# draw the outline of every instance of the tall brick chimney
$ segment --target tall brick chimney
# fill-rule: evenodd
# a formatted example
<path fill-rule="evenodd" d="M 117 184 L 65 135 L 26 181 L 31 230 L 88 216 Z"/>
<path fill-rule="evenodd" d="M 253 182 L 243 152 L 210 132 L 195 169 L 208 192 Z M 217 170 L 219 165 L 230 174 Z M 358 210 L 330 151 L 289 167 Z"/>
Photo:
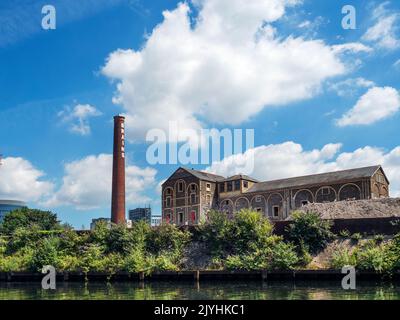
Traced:
<path fill-rule="evenodd" d="M 111 215 L 111 221 L 116 224 L 122 224 L 126 223 L 125 208 L 125 131 L 124 124 L 125 118 L 119 115 L 114 117 L 114 131 L 113 154 L 113 162 L 112 185 L 112 192 Z"/>

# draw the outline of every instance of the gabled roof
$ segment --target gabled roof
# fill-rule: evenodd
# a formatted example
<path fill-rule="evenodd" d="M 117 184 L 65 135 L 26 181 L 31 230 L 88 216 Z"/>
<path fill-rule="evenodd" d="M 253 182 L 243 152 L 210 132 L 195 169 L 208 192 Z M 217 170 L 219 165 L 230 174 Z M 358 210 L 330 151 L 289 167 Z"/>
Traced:
<path fill-rule="evenodd" d="M 370 178 L 381 168 L 380 164 L 375 166 L 372 166 L 354 169 L 333 172 L 297 177 L 277 180 L 271 181 L 261 182 L 253 185 L 246 193 L 268 191 L 275 190 L 279 190 L 287 188 L 307 186 L 313 185 L 326 184 L 331 184 L 337 182 L 362 178 Z"/>
<path fill-rule="evenodd" d="M 182 168 L 195 176 L 200 179 L 203 180 L 214 182 L 217 182 L 225 180 L 225 177 L 217 175 L 202 171 L 191 169 L 186 168 Z"/>
<path fill-rule="evenodd" d="M 239 175 L 235 175 L 225 179 L 225 181 L 238 180 L 245 180 L 254 182 L 258 183 L 259 182 L 258 180 L 246 175 L 238 174 Z"/>
<path fill-rule="evenodd" d="M 213 174 L 206 172 L 201 171 L 187 168 L 183 167 L 179 167 L 162 185 L 163 185 L 177 172 L 180 170 L 183 170 L 192 175 L 198 178 L 198 179 L 207 181 L 214 182 L 224 181 L 225 179 L 225 177 Z"/>

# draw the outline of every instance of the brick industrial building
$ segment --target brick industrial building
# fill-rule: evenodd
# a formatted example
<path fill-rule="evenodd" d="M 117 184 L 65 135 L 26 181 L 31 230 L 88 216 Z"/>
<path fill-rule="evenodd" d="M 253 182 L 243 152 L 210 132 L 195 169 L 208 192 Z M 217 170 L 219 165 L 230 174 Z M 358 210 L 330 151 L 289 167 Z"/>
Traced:
<path fill-rule="evenodd" d="M 162 185 L 162 216 L 164 222 L 180 225 L 195 225 L 199 223 L 200 219 L 205 218 L 209 210 L 214 209 L 225 212 L 229 215 L 244 208 L 252 208 L 264 214 L 272 220 L 285 220 L 292 211 L 310 203 L 317 203 L 352 200 L 371 199 L 389 197 L 389 181 L 380 165 L 368 167 L 285 179 L 262 182 L 245 175 L 237 175 L 227 178 L 217 175 L 182 167 L 176 170 Z"/>

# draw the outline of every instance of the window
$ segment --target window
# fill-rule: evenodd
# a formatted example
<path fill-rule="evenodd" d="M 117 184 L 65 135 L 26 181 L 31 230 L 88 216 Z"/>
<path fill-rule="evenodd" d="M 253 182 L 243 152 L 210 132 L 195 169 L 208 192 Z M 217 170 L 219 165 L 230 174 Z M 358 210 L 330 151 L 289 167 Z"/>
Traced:
<path fill-rule="evenodd" d="M 183 182 L 179 182 L 178 185 L 178 190 L 179 192 L 183 192 Z"/>
<path fill-rule="evenodd" d="M 211 205 L 211 195 L 207 195 L 206 198 L 206 203 L 207 205 Z"/>
<path fill-rule="evenodd" d="M 171 189 L 169 188 L 166 190 L 166 194 L 169 195 L 171 194 Z"/>
<path fill-rule="evenodd" d="M 178 223 L 182 224 L 184 221 L 184 217 L 183 212 L 179 212 L 178 215 Z"/>
<path fill-rule="evenodd" d="M 240 180 L 235 180 L 235 190 L 240 190 Z"/>
<path fill-rule="evenodd" d="M 230 181 L 228 182 L 227 183 L 227 191 L 230 192 L 233 190 L 233 186 L 232 183 L 234 182 Z"/>
<path fill-rule="evenodd" d="M 262 199 L 260 195 L 258 195 L 257 197 L 256 195 L 255 201 L 257 202 L 261 202 L 262 200 L 260 199 Z"/>
<path fill-rule="evenodd" d="M 256 212 L 262 212 L 262 208 L 256 208 L 256 210 L 255 208 Z"/>
<path fill-rule="evenodd" d="M 322 188 L 322 195 L 329 195 L 331 193 L 331 189 L 327 187 L 323 187 L 325 188 Z"/>
<path fill-rule="evenodd" d="M 190 218 L 191 216 L 191 221 L 193 224 L 196 220 L 196 212 L 195 211 L 191 211 Z"/>
<path fill-rule="evenodd" d="M 193 192 L 190 196 L 190 202 L 191 204 L 195 204 L 196 202 L 196 194 L 194 193 Z"/>
<path fill-rule="evenodd" d="M 248 181 L 243 181 L 243 186 L 244 188 L 248 188 Z"/>
<path fill-rule="evenodd" d="M 279 206 L 273 206 L 272 210 L 273 212 L 273 217 L 279 217 Z"/>
<path fill-rule="evenodd" d="M 221 193 L 225 192 L 225 184 L 223 183 L 219 185 L 219 190 Z"/>
<path fill-rule="evenodd" d="M 211 189 L 211 185 L 212 184 L 208 183 L 206 185 L 206 191 L 210 191 Z"/>
<path fill-rule="evenodd" d="M 171 205 L 171 197 L 166 197 L 166 207 L 170 207 Z"/>
<path fill-rule="evenodd" d="M 197 185 L 193 184 L 191 186 L 191 191 L 195 191 L 196 190 L 196 186 Z"/>
<path fill-rule="evenodd" d="M 307 200 L 303 200 L 302 202 L 301 200 L 301 205 L 303 206 L 308 205 L 309 202 Z"/>
<path fill-rule="evenodd" d="M 166 218 L 165 219 L 167 224 L 169 224 L 171 219 L 171 215 L 170 214 L 166 214 Z"/>
<path fill-rule="evenodd" d="M 226 200 L 225 203 L 225 205 L 229 205 L 229 200 Z"/>

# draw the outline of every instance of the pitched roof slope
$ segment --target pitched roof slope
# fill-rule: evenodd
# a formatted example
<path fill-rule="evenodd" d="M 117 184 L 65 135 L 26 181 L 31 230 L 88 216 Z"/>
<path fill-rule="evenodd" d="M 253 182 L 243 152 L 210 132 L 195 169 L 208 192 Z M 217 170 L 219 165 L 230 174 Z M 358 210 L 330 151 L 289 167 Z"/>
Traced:
<path fill-rule="evenodd" d="M 225 180 L 225 177 L 213 174 L 206 172 L 196 170 L 192 169 L 184 168 L 183 169 L 200 179 L 203 180 L 214 182 L 222 181 Z"/>
<path fill-rule="evenodd" d="M 354 169 L 333 172 L 290 178 L 271 181 L 261 182 L 253 185 L 246 193 L 277 190 L 288 188 L 322 184 L 330 184 L 341 181 L 351 180 L 359 178 L 369 178 L 373 176 L 377 170 L 381 168 L 380 164 L 375 166 L 372 166 Z"/>

